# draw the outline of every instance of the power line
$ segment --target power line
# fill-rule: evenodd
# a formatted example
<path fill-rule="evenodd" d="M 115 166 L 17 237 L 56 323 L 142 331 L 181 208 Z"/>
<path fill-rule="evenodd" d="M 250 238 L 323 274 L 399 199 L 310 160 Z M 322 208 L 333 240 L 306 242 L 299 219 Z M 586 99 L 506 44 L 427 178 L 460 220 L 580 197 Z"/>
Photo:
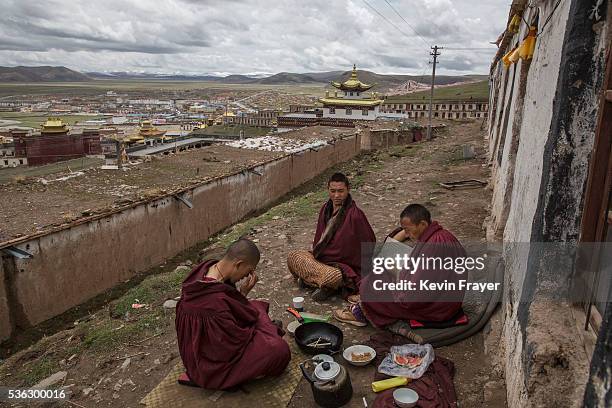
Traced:
<path fill-rule="evenodd" d="M 489 51 L 493 50 L 497 50 L 496 48 L 486 47 L 446 47 L 445 50 L 456 50 L 460 51 L 467 50 L 489 50 Z"/>
<path fill-rule="evenodd" d="M 408 38 L 412 39 L 414 37 L 407 34 L 407 33 L 402 30 L 396 25 L 386 17 L 370 4 L 365 0 L 362 0 L 365 4 L 382 18 L 388 23 L 401 33 Z"/>
<path fill-rule="evenodd" d="M 427 46 L 429 46 L 429 44 L 417 31 L 402 15 L 398 12 L 388 0 L 384 0 L 390 8 L 409 26 L 412 30 L 426 45 Z"/>
<path fill-rule="evenodd" d="M 543 33 L 545 28 L 550 21 L 561 2 L 561 0 L 558 0 L 557 2 L 550 13 L 540 29 L 539 28 L 539 33 L 537 34 L 537 38 L 538 37 Z"/>

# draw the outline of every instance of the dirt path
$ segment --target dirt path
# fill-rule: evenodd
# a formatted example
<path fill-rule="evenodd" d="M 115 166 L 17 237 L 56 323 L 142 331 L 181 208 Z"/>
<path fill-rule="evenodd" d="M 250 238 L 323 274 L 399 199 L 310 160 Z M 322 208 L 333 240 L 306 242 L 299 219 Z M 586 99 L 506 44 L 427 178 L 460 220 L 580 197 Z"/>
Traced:
<path fill-rule="evenodd" d="M 178 295 L 178 280 L 156 292 L 149 306 L 155 314 L 130 310 L 118 318 L 109 317 L 121 302 L 128 303 L 149 295 L 136 287 L 118 301 L 89 317 L 87 333 L 83 333 L 83 323 L 45 339 L 34 346 L 9 358 L 0 370 L 0 383 L 15 385 L 31 383 L 58 370 L 69 372 L 64 384 L 74 393 L 72 400 L 88 408 L 95 405 L 137 407 L 139 400 L 159 382 L 179 360 L 173 323 L 174 313 L 161 308 L 164 301 Z M 451 191 L 438 187 L 437 182 L 474 178 L 487 180 L 489 172 L 485 162 L 483 132 L 479 130 L 479 123 L 453 124 L 449 130 L 432 142 L 366 155 L 341 166 L 358 186 L 351 192 L 357 203 L 367 215 L 379 240 L 398 223 L 398 216 L 405 205 L 416 202 L 425 204 L 437 220 L 463 241 L 484 241 L 482 226 L 491 196 L 487 189 Z M 239 224 L 217 238 L 221 246 L 247 231 L 260 247 L 264 256 L 259 267 L 260 282 L 250 295 L 270 300 L 271 318 L 282 319 L 285 325 L 292 320 L 284 310 L 295 295 L 305 295 L 307 310 L 326 314 L 343 305 L 338 297 L 319 304 L 310 300 L 309 291 L 298 289 L 286 268 L 285 259 L 290 250 L 310 247 L 316 220 L 315 216 L 325 197 L 324 182 L 326 175 L 322 175 L 317 181 L 302 189 L 302 195 L 293 198 L 262 215 Z M 492 393 L 500 397 L 494 403 L 483 395 L 497 380 L 483 352 L 483 338 L 480 334 L 458 344 L 437 349 L 435 353 L 453 360 L 456 368 L 455 382 L 461 407 L 503 407 L 503 386 Z M 355 395 L 349 407 L 362 407 L 362 395 L 371 403 L 375 397 L 370 388 L 374 367 L 350 369 Z M 309 387 L 301 380 L 289 407 L 314 407 Z M 359 329 L 340 324 L 345 334 L 345 345 L 364 342 L 372 332 L 371 328 Z M 197 262 L 197 248 L 161 267 L 167 274 L 181 261 Z M 476 148 L 476 158 L 468 161 L 456 160 L 461 144 L 472 143 Z M 44 371 L 34 373 L 27 366 L 40 368 L 40 360 L 46 358 L 49 362 Z M 134 327 L 143 328 L 128 335 L 121 334 Z"/>

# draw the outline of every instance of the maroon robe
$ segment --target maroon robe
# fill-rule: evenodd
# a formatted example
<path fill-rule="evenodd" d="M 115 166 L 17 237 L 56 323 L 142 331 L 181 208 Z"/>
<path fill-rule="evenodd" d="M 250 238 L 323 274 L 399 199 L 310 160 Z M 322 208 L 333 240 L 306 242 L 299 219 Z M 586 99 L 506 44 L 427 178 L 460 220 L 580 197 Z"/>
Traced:
<path fill-rule="evenodd" d="M 361 302 L 361 308 L 368 320 L 376 327 L 385 327 L 394 323 L 399 320 L 407 321 L 411 319 L 430 322 L 442 322 L 450 320 L 460 311 L 462 301 L 397 301 L 395 302 Z M 448 258 L 466 257 L 466 252 L 455 236 L 450 232 L 442 228 L 437 222 L 433 221 L 420 237 L 410 256 L 417 257 L 422 256 L 431 258 L 435 257 Z M 452 270 L 424 270 L 420 268 L 407 278 L 419 285 L 419 281 L 427 279 L 431 281 L 440 282 L 448 281 L 457 284 L 460 279 L 467 279 L 467 272 L 459 275 Z M 462 297 L 464 291 L 445 292 L 441 290 L 432 295 L 441 299 L 457 300 Z M 362 292 L 371 291 L 371 286 L 364 287 L 363 285 L 370 285 L 370 279 L 377 279 L 376 275 L 370 274 L 366 280 L 362 281 Z M 431 295 L 425 294 L 420 294 L 424 297 Z M 404 295 L 409 298 L 410 293 Z"/>
<path fill-rule="evenodd" d="M 280 329 L 272 323 L 268 315 L 268 303 L 260 301 L 247 299 L 232 285 L 207 279 L 203 280 L 208 270 L 217 261 L 211 260 L 198 265 L 183 282 L 181 298 L 177 306 L 175 323 L 180 354 L 190 380 L 203 388 L 216 389 L 227 389 L 262 376 L 278 376 L 284 371 L 290 360 L 291 354 L 287 343 L 282 339 Z"/>
<path fill-rule="evenodd" d="M 361 277 L 361 243 L 376 243 L 376 238 L 364 212 L 356 206 L 350 195 L 347 199 L 344 220 L 331 239 L 319 254 L 316 254 L 316 259 L 320 262 L 340 268 L 342 272 L 346 286 L 355 290 L 359 288 Z M 332 215 L 333 207 L 332 201 L 328 200 L 320 210 L 315 234 L 313 242 L 313 249 L 315 248 L 325 230 L 326 226 Z"/>

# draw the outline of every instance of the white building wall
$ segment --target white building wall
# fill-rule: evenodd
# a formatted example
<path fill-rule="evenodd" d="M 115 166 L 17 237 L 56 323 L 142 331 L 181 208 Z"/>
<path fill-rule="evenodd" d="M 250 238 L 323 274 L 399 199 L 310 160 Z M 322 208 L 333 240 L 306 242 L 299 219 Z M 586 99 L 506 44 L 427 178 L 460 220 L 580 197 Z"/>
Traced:
<path fill-rule="evenodd" d="M 27 158 L 23 157 L 19 158 L 13 157 L 4 157 L 0 156 L 0 168 L 14 167 L 23 166 L 27 166 Z"/>
<path fill-rule="evenodd" d="M 343 91 L 343 98 L 355 100 L 356 99 L 363 99 L 371 97 L 371 93 L 366 91 L 367 92 L 347 91 Z"/>
<path fill-rule="evenodd" d="M 362 109 L 351 109 L 351 113 L 349 114 L 346 113 L 346 109 L 340 108 L 335 108 L 335 113 L 330 113 L 330 107 L 323 107 L 323 117 L 336 118 L 342 119 L 363 120 L 375 120 L 380 114 L 379 106 L 375 106 L 374 110 L 368 110 L 368 115 L 362 115 Z"/>
<path fill-rule="evenodd" d="M 551 188 L 549 171 L 544 174 L 545 160 L 551 160 L 547 155 L 547 147 L 551 140 L 562 139 L 560 134 L 551 134 L 554 118 L 560 73 L 564 66 L 562 55 L 565 43 L 570 41 L 567 26 L 571 7 L 578 0 L 569 0 L 560 2 L 545 30 L 538 33 L 535 52 L 526 78 L 524 100 L 518 97 L 523 63 L 513 64 L 507 70 L 500 60 L 492 72 L 492 96 L 496 100 L 489 127 L 489 153 L 493 169 L 492 183 L 494 187 L 489 231 L 501 228 L 504 245 L 506 302 L 502 306 L 503 329 L 501 345 L 506 382 L 508 407 L 530 407 L 541 406 L 542 401 L 560 398 L 549 394 L 553 381 L 565 381 L 568 387 L 565 399 L 577 403 L 563 406 L 580 406 L 582 393 L 580 376 L 583 368 L 580 364 L 579 351 L 576 343 L 575 324 L 568 318 L 569 308 L 559 302 L 544 307 L 537 295 L 538 271 L 527 265 L 531 256 L 525 244 L 531 242 L 534 233 L 540 233 L 541 228 L 534 231 L 534 226 L 542 223 L 536 216 L 542 208 L 543 180 L 547 180 L 547 188 Z M 524 16 L 528 22 L 538 11 L 540 28 L 557 2 L 552 0 L 540 0 L 534 8 L 528 9 Z M 550 372 L 542 374 L 540 368 L 550 357 L 573 354 L 578 357 L 565 368 L 549 368 Z M 507 48 L 508 52 L 526 33 L 525 24 L 521 24 L 521 29 Z M 522 298 L 527 282 L 534 294 L 533 304 Z M 512 157 L 512 148 L 516 148 L 516 156 Z M 576 150 L 580 157 L 588 157 L 582 153 Z M 517 138 L 513 144 L 513 135 Z"/>
<path fill-rule="evenodd" d="M 7 157 L 5 156 L 12 157 L 15 155 L 15 151 L 13 146 L 9 147 L 1 147 L 0 150 L 0 158 Z"/>

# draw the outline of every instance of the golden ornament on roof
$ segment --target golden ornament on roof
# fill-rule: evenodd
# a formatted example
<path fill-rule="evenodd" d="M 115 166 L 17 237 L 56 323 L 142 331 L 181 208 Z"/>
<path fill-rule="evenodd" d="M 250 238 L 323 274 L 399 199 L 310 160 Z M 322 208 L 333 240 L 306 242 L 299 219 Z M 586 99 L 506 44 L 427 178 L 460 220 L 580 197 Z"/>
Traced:
<path fill-rule="evenodd" d="M 69 131 L 66 125 L 60 118 L 56 117 L 49 117 L 45 123 L 41 125 L 41 132 L 46 134 L 51 133 L 65 133 Z"/>
<path fill-rule="evenodd" d="M 341 83 L 334 81 L 331 82 L 331 85 L 338 89 L 345 91 L 356 91 L 361 92 L 366 91 L 374 86 L 376 84 L 367 84 L 362 82 L 358 79 L 357 74 L 356 65 L 354 65 L 351 74 L 350 78 L 348 80 Z"/>

